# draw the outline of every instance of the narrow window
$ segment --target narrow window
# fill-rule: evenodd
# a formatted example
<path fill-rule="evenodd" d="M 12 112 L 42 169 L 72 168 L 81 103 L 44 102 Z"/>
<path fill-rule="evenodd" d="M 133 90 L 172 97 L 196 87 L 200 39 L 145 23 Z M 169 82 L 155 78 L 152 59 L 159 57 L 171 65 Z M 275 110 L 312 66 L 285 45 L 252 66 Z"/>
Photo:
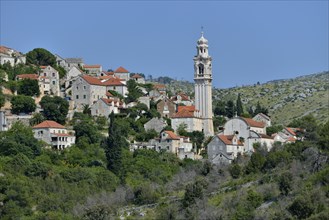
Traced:
<path fill-rule="evenodd" d="M 79 99 L 79 95 L 76 95 L 76 99 Z"/>

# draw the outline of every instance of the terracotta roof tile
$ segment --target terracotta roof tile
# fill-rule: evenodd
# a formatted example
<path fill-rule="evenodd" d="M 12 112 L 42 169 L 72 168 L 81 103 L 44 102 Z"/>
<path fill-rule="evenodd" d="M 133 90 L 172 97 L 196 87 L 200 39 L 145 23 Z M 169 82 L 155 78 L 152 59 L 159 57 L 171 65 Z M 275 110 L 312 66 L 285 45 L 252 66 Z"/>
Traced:
<path fill-rule="evenodd" d="M 296 134 L 293 129 L 294 128 L 287 127 L 285 128 L 291 135 L 296 136 Z"/>
<path fill-rule="evenodd" d="M 142 76 L 138 74 L 134 74 L 131 78 L 144 78 Z"/>
<path fill-rule="evenodd" d="M 233 145 L 232 140 L 234 136 L 235 135 L 217 135 L 217 137 L 221 140 L 227 145 Z M 237 141 L 238 145 L 243 146 L 243 145 L 240 141 L 240 140 Z"/>
<path fill-rule="evenodd" d="M 105 77 L 109 79 L 105 79 L 101 80 L 98 78 L 87 75 L 82 75 L 81 77 L 88 83 L 92 85 L 107 86 L 120 86 L 124 85 L 121 81 L 120 79 L 112 77 Z"/>
<path fill-rule="evenodd" d="M 102 85 L 102 82 L 97 78 L 87 75 L 82 75 L 81 77 L 88 83 L 92 85 Z"/>
<path fill-rule="evenodd" d="M 250 118 L 241 118 L 251 127 L 256 127 L 263 128 L 265 127 L 265 123 L 263 122 L 259 122 L 254 120 Z"/>
<path fill-rule="evenodd" d="M 21 74 L 16 76 L 18 77 L 16 78 L 21 79 L 32 79 L 37 80 L 38 79 L 38 75 L 36 74 Z"/>
<path fill-rule="evenodd" d="M 179 111 L 172 116 L 172 118 L 194 118 L 195 116 L 194 117 L 194 112 L 189 111 L 185 109 L 184 109 L 180 111 Z"/>
<path fill-rule="evenodd" d="M 33 128 L 65 128 L 64 126 L 54 121 L 49 120 L 45 120 L 47 121 L 44 121 L 39 124 L 34 126 Z"/>
<path fill-rule="evenodd" d="M 163 84 L 154 84 L 153 87 L 155 89 L 166 89 L 166 86 Z"/>
<path fill-rule="evenodd" d="M 123 67 L 121 66 L 114 71 L 116 73 L 128 73 L 130 72 Z"/>
<path fill-rule="evenodd" d="M 196 110 L 195 107 L 196 106 L 178 106 L 178 112 L 183 111 L 181 110 L 186 110 L 190 112 L 194 112 Z"/>
<path fill-rule="evenodd" d="M 179 140 L 180 138 L 172 131 L 163 131 L 168 135 L 167 139 Z"/>

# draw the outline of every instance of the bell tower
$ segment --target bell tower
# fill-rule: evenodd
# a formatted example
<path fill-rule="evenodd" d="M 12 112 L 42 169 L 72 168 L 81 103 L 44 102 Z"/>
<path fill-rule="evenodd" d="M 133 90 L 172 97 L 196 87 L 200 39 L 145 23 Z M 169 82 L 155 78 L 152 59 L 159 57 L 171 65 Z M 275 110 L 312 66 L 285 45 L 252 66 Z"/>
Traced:
<path fill-rule="evenodd" d="M 204 38 L 202 31 L 201 36 L 197 43 L 197 55 L 193 58 L 194 62 L 194 71 L 195 93 L 195 108 L 200 111 L 200 113 L 202 120 L 203 133 L 207 136 L 214 136 L 213 122 L 212 101 L 212 59 L 210 55 L 209 57 L 208 50 L 208 40 Z"/>

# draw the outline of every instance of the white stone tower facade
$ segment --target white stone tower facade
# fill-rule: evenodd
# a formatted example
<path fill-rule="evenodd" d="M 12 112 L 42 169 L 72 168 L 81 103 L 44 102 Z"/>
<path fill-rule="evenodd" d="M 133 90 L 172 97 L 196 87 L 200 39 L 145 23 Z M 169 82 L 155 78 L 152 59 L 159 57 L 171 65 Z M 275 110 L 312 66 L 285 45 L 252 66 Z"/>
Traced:
<path fill-rule="evenodd" d="M 195 108 L 200 111 L 201 116 L 203 125 L 203 133 L 207 136 L 214 136 L 213 122 L 212 99 L 212 59 L 210 55 L 209 57 L 208 50 L 208 40 L 204 38 L 202 31 L 201 38 L 197 42 L 197 54 L 194 58 L 194 70 L 195 92 Z"/>

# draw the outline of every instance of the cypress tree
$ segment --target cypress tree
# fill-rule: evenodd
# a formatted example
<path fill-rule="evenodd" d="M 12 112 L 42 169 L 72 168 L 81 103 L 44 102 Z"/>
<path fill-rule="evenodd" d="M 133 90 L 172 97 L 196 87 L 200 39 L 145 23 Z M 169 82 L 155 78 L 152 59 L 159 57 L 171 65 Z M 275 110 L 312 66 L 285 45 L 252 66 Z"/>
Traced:
<path fill-rule="evenodd" d="M 128 149 L 129 145 L 127 141 L 125 136 L 123 136 L 121 130 L 120 125 L 115 122 L 114 114 L 113 111 L 110 115 L 110 122 L 108 136 L 104 142 L 103 145 L 108 163 L 107 168 L 111 171 L 117 175 L 118 175 L 122 174 L 123 170 L 119 170 L 122 168 L 122 163 L 123 163 L 122 159 L 123 150 Z"/>
<path fill-rule="evenodd" d="M 236 103 L 236 107 L 237 115 L 240 116 L 244 113 L 241 99 L 240 94 L 239 92 L 238 97 Z"/>

